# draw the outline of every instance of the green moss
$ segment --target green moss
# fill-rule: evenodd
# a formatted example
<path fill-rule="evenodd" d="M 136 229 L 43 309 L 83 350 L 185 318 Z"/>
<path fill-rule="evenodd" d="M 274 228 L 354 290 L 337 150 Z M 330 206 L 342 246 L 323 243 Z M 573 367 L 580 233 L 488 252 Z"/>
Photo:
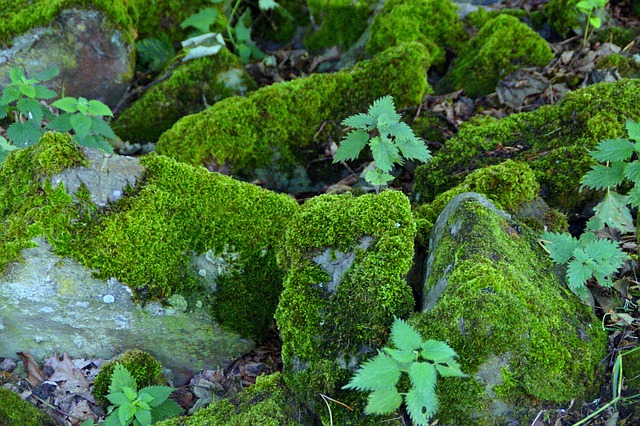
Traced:
<path fill-rule="evenodd" d="M 278 260 L 288 270 L 281 299 L 276 312 L 276 319 L 283 342 L 283 358 L 286 382 L 301 400 L 311 404 L 322 403 L 318 398 L 320 392 L 341 400 L 339 389 L 347 380 L 360 358 L 370 355 L 385 342 L 394 315 L 405 317 L 413 310 L 414 302 L 410 288 L 404 279 L 412 263 L 415 226 L 406 197 L 399 192 L 386 191 L 378 195 L 367 195 L 355 198 L 349 195 L 315 197 L 306 203 L 287 230 Z M 326 271 L 313 260 L 317 255 L 329 257 L 332 249 L 338 257 L 354 256 L 353 264 L 340 277 Z"/>
<path fill-rule="evenodd" d="M 46 25 L 62 10 L 74 7 L 93 7 L 104 12 L 118 29 L 122 31 L 125 41 L 131 43 L 135 37 L 133 28 L 137 14 L 136 10 L 125 0 L 39 0 L 35 1 L 29 0 L 18 0 L 4 3 L 0 12 L 0 45 L 7 45 L 13 37 L 22 34 L 35 27 Z"/>
<path fill-rule="evenodd" d="M 636 348 L 624 352 L 622 359 L 622 370 L 626 387 L 629 392 L 634 394 L 640 392 L 640 350 Z"/>
<path fill-rule="evenodd" d="M 55 426 L 57 423 L 42 411 L 38 409 L 28 402 L 21 400 L 19 396 L 10 390 L 0 387 L 0 423 L 4 426 Z"/>
<path fill-rule="evenodd" d="M 77 216 L 71 199 L 62 185 L 53 187 L 46 178 L 54 175 L 71 166 L 85 164 L 84 156 L 70 136 L 66 134 L 48 132 L 43 135 L 39 144 L 25 149 L 13 151 L 0 166 L 0 273 L 12 261 L 18 260 L 22 249 L 33 246 L 32 237 L 43 235 L 62 245 L 68 244 L 70 237 L 70 221 Z"/>
<path fill-rule="evenodd" d="M 136 381 L 138 390 L 148 386 L 160 385 L 164 386 L 168 384 L 165 376 L 164 376 L 162 364 L 156 360 L 150 354 L 136 349 L 127 351 L 113 360 L 104 363 L 95 379 L 94 385 L 92 391 L 97 403 L 105 407 L 109 405 L 109 401 L 106 399 L 111 381 L 111 377 L 116 365 L 122 365 L 133 377 Z"/>
<path fill-rule="evenodd" d="M 224 426 L 243 426 L 247 425 L 274 426 L 291 426 L 303 424 L 297 419 L 301 416 L 292 394 L 288 391 L 279 372 L 268 376 L 258 376 L 255 384 L 243 390 L 232 399 L 224 399 L 214 402 L 207 407 L 197 411 L 194 415 L 189 417 L 185 416 L 165 421 L 157 424 L 159 426 L 205 426 L 209 425 Z"/>
<path fill-rule="evenodd" d="M 200 113 L 182 118 L 170 129 L 161 136 L 156 148 L 158 152 L 191 164 L 212 164 L 216 166 L 227 165 L 231 167 L 234 174 L 248 174 L 256 168 L 279 167 L 286 170 L 292 168 L 296 161 L 305 165 L 308 159 L 316 157 L 320 142 L 314 137 L 321 127 L 327 132 L 343 119 L 355 113 L 365 111 L 373 100 L 385 95 L 392 95 L 398 107 L 419 104 L 428 89 L 425 72 L 429 64 L 429 57 L 423 45 L 412 43 L 389 49 L 370 61 L 363 61 L 351 69 L 332 74 L 315 74 L 308 77 L 264 87 L 244 98 L 227 98 Z M 335 134 L 336 141 L 341 135 Z"/>
<path fill-rule="evenodd" d="M 418 203 L 430 202 L 440 193 L 458 184 L 468 174 L 477 168 L 500 163 L 510 158 L 526 163 L 533 169 L 541 186 L 541 194 L 550 205 L 565 211 L 580 211 L 593 194 L 579 192 L 579 181 L 593 163 L 587 152 L 595 147 L 599 140 L 626 136 L 624 123 L 627 119 L 640 120 L 640 106 L 637 102 L 637 94 L 640 89 L 640 82 L 636 80 L 624 80 L 616 83 L 602 83 L 572 92 L 556 105 L 542 107 L 534 112 L 515 114 L 500 120 L 485 118 L 462 125 L 458 134 L 448 141 L 446 145 L 434 155 L 434 159 L 416 170 L 415 197 Z"/>
<path fill-rule="evenodd" d="M 454 62 L 450 71 L 436 84 L 436 90 L 440 93 L 446 93 L 454 90 L 463 89 L 473 98 L 489 94 L 494 91 L 498 81 L 512 72 L 522 68 L 547 65 L 553 57 L 553 53 L 547 43 L 536 33 L 513 16 L 502 14 L 486 23 L 477 35 L 464 46 Z"/>
<path fill-rule="evenodd" d="M 435 252 L 430 274 L 425 285 L 425 305 L 434 307 L 412 317 L 411 323 L 426 337 L 443 340 L 450 344 L 459 355 L 463 371 L 473 376 L 469 380 L 445 379 L 437 385 L 440 402 L 439 421 L 444 424 L 505 425 L 504 410 L 500 415 L 500 404 L 493 405 L 487 397 L 493 390 L 503 402 L 508 402 L 526 418 L 530 409 L 537 412 L 542 403 L 565 403 L 571 400 L 589 397 L 597 388 L 596 366 L 606 354 L 607 337 L 588 307 L 583 305 L 550 271 L 551 265 L 546 255 L 537 245 L 537 235 L 524 226 L 515 226 L 475 201 L 468 201 L 449 218 L 448 224 L 463 223 L 454 235 L 445 231 Z M 428 291 L 434 287 L 446 275 L 446 287 L 434 302 Z M 496 383 L 483 383 L 476 375 L 482 368 L 485 380 L 489 377 Z M 492 367 L 506 364 L 506 370 L 493 371 Z"/>
<path fill-rule="evenodd" d="M 246 92 L 255 89 L 256 84 L 244 71 L 240 59 L 224 48 L 215 55 L 196 59 L 184 63 L 172 72 L 170 77 L 144 92 L 143 96 L 123 112 L 112 124 L 112 128 L 121 139 L 136 143 L 154 142 L 181 117 L 201 111 L 208 105 L 234 95 L 242 95 Z"/>
<path fill-rule="evenodd" d="M 366 47 L 367 53 L 373 55 L 383 51 L 389 47 L 394 46 L 407 42 L 418 42 L 426 46 L 432 57 L 432 64 L 437 65 L 445 62 L 445 50 L 458 53 L 468 36 L 457 13 L 458 7 L 449 0 L 395 0 L 385 2 L 383 9 L 375 17 L 370 27 L 371 35 Z"/>
<path fill-rule="evenodd" d="M 430 203 L 419 207 L 416 212 L 416 216 L 420 224 L 419 241 L 427 242 L 433 225 L 444 208 L 454 196 L 466 192 L 476 192 L 484 195 L 495 204 L 498 208 L 503 209 L 510 213 L 515 213 L 522 204 L 533 200 L 538 194 L 540 187 L 533 172 L 529 166 L 523 163 L 508 160 L 500 164 L 486 167 L 477 170 L 468 175 L 459 185 L 440 194 Z"/>
<path fill-rule="evenodd" d="M 619 54 L 612 54 L 597 60 L 596 67 L 598 69 L 608 69 L 615 68 L 623 78 L 636 78 L 640 77 L 640 64 L 633 59 Z"/>
<path fill-rule="evenodd" d="M 566 38 L 573 29 L 582 27 L 579 17 L 579 13 L 575 6 L 580 0 L 551 0 L 544 6 L 543 11 L 546 16 L 549 23 L 561 37 Z"/>
<path fill-rule="evenodd" d="M 337 45 L 343 48 L 347 48 L 357 41 L 367 27 L 367 21 L 373 12 L 376 3 L 370 0 L 308 0 L 307 4 L 311 18 L 311 22 L 315 23 L 315 27 L 311 27 L 308 34 L 305 38 L 305 44 L 309 49 L 317 50 Z"/>

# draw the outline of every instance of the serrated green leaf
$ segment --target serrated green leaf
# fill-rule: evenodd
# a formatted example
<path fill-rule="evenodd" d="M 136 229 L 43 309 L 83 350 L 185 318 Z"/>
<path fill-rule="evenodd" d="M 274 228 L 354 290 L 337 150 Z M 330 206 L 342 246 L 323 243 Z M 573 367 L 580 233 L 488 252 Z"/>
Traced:
<path fill-rule="evenodd" d="M 609 161 L 616 161 L 616 162 L 629 160 L 634 151 L 634 146 L 628 139 L 606 139 L 600 142 L 599 143 L 594 151 L 589 153 L 591 157 L 602 163 Z"/>
<path fill-rule="evenodd" d="M 9 106 L 7 105 L 0 105 L 0 119 L 5 118 L 8 114 L 9 110 Z"/>
<path fill-rule="evenodd" d="M 96 116 L 109 116 L 113 117 L 113 114 L 111 110 L 108 106 L 101 102 L 96 100 L 89 100 L 88 103 L 88 111 L 87 109 L 88 114 Z"/>
<path fill-rule="evenodd" d="M 386 347 L 382 349 L 386 353 L 393 359 L 401 364 L 407 364 L 412 362 L 416 360 L 417 351 L 410 351 L 400 350 Z"/>
<path fill-rule="evenodd" d="M 181 23 L 180 27 L 184 29 L 190 27 L 195 28 L 202 33 L 206 33 L 210 30 L 210 26 L 215 23 L 218 15 L 218 10 L 214 8 L 205 8 L 190 16 Z"/>
<path fill-rule="evenodd" d="M 383 114 L 386 114 L 390 122 L 400 122 L 401 116 L 396 113 L 393 98 L 390 96 L 384 96 L 374 101 L 371 107 L 369 108 L 368 113 L 374 120 L 377 124 L 378 121 L 378 117 Z"/>
<path fill-rule="evenodd" d="M 259 0 L 259 8 L 264 11 L 269 10 L 271 10 L 279 6 L 278 5 L 274 0 Z"/>
<path fill-rule="evenodd" d="M 151 413 L 153 422 L 156 422 L 177 416 L 183 412 L 182 408 L 171 399 L 168 399 L 161 404 L 153 409 Z"/>
<path fill-rule="evenodd" d="M 12 151 L 17 149 L 19 148 L 14 145 L 10 144 L 9 143 L 4 137 L 0 136 L 0 151 Z"/>
<path fill-rule="evenodd" d="M 405 321 L 399 318 L 395 318 L 391 330 L 390 340 L 399 350 L 411 353 L 420 349 L 423 343 L 423 339 L 419 332 Z"/>
<path fill-rule="evenodd" d="M 52 103 L 51 105 L 59 109 L 69 113 L 75 113 L 78 109 L 78 100 L 74 98 L 70 97 L 65 97 Z"/>
<path fill-rule="evenodd" d="M 13 83 L 18 83 L 24 78 L 25 78 L 24 74 L 20 68 L 16 67 L 15 67 L 10 70 L 9 75 L 12 82 Z"/>
<path fill-rule="evenodd" d="M 109 387 L 109 393 L 121 392 L 123 388 L 127 387 L 137 389 L 137 385 L 135 379 L 125 367 L 118 363 L 115 364 L 111 379 L 111 383 Z"/>
<path fill-rule="evenodd" d="M 27 148 L 25 147 L 36 145 L 43 133 L 39 126 L 37 127 L 30 121 L 25 122 L 16 122 L 9 126 L 6 132 L 7 137 L 12 141 L 14 145 L 20 148 Z"/>
<path fill-rule="evenodd" d="M 118 412 L 114 412 L 112 413 L 106 417 L 104 423 L 102 423 L 102 426 L 121 426 L 121 424 L 118 418 L 117 413 Z"/>
<path fill-rule="evenodd" d="M 579 241 L 567 233 L 560 233 L 544 232 L 542 236 L 543 243 L 549 252 L 549 255 L 554 263 L 559 264 L 566 264 L 573 256 L 574 250 L 579 247 Z"/>
<path fill-rule="evenodd" d="M 630 120 L 625 121 L 625 125 L 627 132 L 628 138 L 634 141 L 639 142 L 640 142 L 640 123 Z"/>
<path fill-rule="evenodd" d="M 635 185 L 629 192 L 627 196 L 628 198 L 628 202 L 632 207 L 636 208 L 640 207 L 640 185 Z"/>
<path fill-rule="evenodd" d="M 107 395 L 106 397 L 113 405 L 118 406 L 122 405 L 131 401 L 130 400 L 123 392 L 115 392 Z"/>
<path fill-rule="evenodd" d="M 640 185 L 640 161 L 634 160 L 626 165 L 624 171 L 625 177 L 629 180 L 635 185 Z"/>
<path fill-rule="evenodd" d="M 450 360 L 445 364 L 439 363 L 435 365 L 437 372 L 444 377 L 468 377 L 468 375 L 462 372 L 461 368 L 458 362 L 454 360 Z"/>
<path fill-rule="evenodd" d="M 608 187 L 615 187 L 624 181 L 624 173 L 625 163 L 621 162 L 614 162 L 609 165 L 611 166 L 598 165 L 592 166 L 591 170 L 587 172 L 581 181 L 581 187 L 588 187 L 594 189 L 605 189 Z"/>
<path fill-rule="evenodd" d="M 88 147 L 93 148 L 99 149 L 107 153 L 114 153 L 113 146 L 106 141 L 102 137 L 94 135 L 89 135 L 83 138 L 79 138 L 77 135 L 73 135 L 73 139 L 80 145 Z"/>
<path fill-rule="evenodd" d="M 35 93 L 36 95 L 35 88 L 31 85 L 20 85 L 19 87 L 20 93 L 30 98 L 35 98 Z"/>
<path fill-rule="evenodd" d="M 135 416 L 136 411 L 136 407 L 129 402 L 120 406 L 117 410 L 119 422 L 123 425 L 129 425 L 130 420 Z"/>
<path fill-rule="evenodd" d="M 395 179 L 393 175 L 384 172 L 379 169 L 375 168 L 376 169 L 368 170 L 365 174 L 365 180 L 372 185 L 379 187 L 386 186 L 391 180 Z"/>
<path fill-rule="evenodd" d="M 143 410 L 137 410 L 135 414 L 135 417 L 138 422 L 143 426 L 148 426 L 152 424 L 152 418 L 151 413 L 150 411 L 146 409 L 141 409 Z"/>
<path fill-rule="evenodd" d="M 379 389 L 388 389 L 394 387 L 400 378 L 401 373 L 395 361 L 380 352 L 377 356 L 361 365 L 354 376 L 351 379 L 348 384 L 342 387 L 342 389 L 355 389 L 365 391 L 371 391 Z"/>
<path fill-rule="evenodd" d="M 375 126 L 375 120 L 368 114 L 361 113 L 349 117 L 345 119 L 341 122 L 342 125 L 358 129 L 367 130 L 373 129 Z"/>
<path fill-rule="evenodd" d="M 413 131 L 410 126 L 403 122 L 396 122 L 389 125 L 386 129 L 390 135 L 394 137 L 397 143 L 402 141 L 409 142 L 417 142 L 422 143 L 422 141 L 416 137 Z"/>
<path fill-rule="evenodd" d="M 150 386 L 142 389 L 139 392 L 140 395 L 144 394 L 148 395 L 153 398 L 149 402 L 150 407 L 155 407 L 159 405 L 169 398 L 170 395 L 174 392 L 174 388 L 163 386 Z"/>
<path fill-rule="evenodd" d="M 356 159 L 369 140 L 369 135 L 366 131 L 358 130 L 351 130 L 343 140 L 334 155 L 333 160 L 334 163 Z"/>
<path fill-rule="evenodd" d="M 379 389 L 372 392 L 368 397 L 368 402 L 365 408 L 365 414 L 388 414 L 393 412 L 399 408 L 402 403 L 402 396 L 397 392 L 396 388 L 390 388 L 388 389 Z"/>
<path fill-rule="evenodd" d="M 412 384 L 412 388 L 417 390 L 421 393 L 426 392 L 434 392 L 437 378 L 437 374 L 434 364 L 427 362 L 413 362 L 408 371 L 409 378 Z"/>
<path fill-rule="evenodd" d="M 43 113 L 42 106 L 36 99 L 28 98 L 20 98 L 17 103 L 16 106 L 19 112 L 30 119 L 34 125 L 39 126 L 41 125 L 43 117 Z"/>
<path fill-rule="evenodd" d="M 2 96 L 0 99 L 0 104 L 4 105 L 8 105 L 13 102 L 20 98 L 20 90 L 18 87 L 14 86 L 7 86 L 3 91 Z"/>
<path fill-rule="evenodd" d="M 91 118 L 85 115 L 79 114 L 72 114 L 69 119 L 74 131 L 78 138 L 82 139 L 89 135 L 90 130 L 92 122 Z"/>
<path fill-rule="evenodd" d="M 568 264 L 567 273 L 568 284 L 571 290 L 577 290 L 585 286 L 587 280 L 593 276 L 595 262 L 586 255 L 583 248 L 579 248 L 574 251 L 575 259 Z"/>
<path fill-rule="evenodd" d="M 398 149 L 392 141 L 384 136 L 372 138 L 369 143 L 373 156 L 377 168 L 386 173 L 388 173 L 393 169 L 393 165 L 399 159 Z"/>
<path fill-rule="evenodd" d="M 418 139 L 414 141 L 405 139 L 399 140 L 396 139 L 396 145 L 399 149 L 403 157 L 407 159 L 411 159 L 420 161 L 425 162 L 432 158 L 430 151 L 422 141 Z"/>
<path fill-rule="evenodd" d="M 109 124 L 104 121 L 100 118 L 96 117 L 92 117 L 91 131 L 107 139 L 115 140 L 117 137 L 109 125 Z"/>
<path fill-rule="evenodd" d="M 428 392 L 422 392 L 412 387 L 405 396 L 407 410 L 414 425 L 421 426 L 427 426 L 429 419 L 434 416 L 438 409 L 439 403 L 436 395 L 434 391 Z"/>
<path fill-rule="evenodd" d="M 624 232 L 634 232 L 635 229 L 629 208 L 627 206 L 628 200 L 627 196 L 621 195 L 613 191 L 607 191 L 605 197 L 599 204 L 594 207 L 595 217 L 594 221 L 589 226 L 593 226 L 597 224 L 602 224 L 607 225 L 612 228 L 616 228 Z M 593 229 L 590 227 L 588 229 L 594 231 L 599 229 Z"/>
<path fill-rule="evenodd" d="M 65 113 L 55 117 L 45 126 L 49 129 L 64 133 L 72 130 L 72 126 L 70 122 L 70 118 L 73 114 Z"/>
<path fill-rule="evenodd" d="M 57 94 L 55 91 L 51 90 L 44 86 L 40 85 L 36 85 L 35 88 L 35 97 L 39 99 L 43 99 L 46 100 L 51 99 L 57 96 Z"/>
<path fill-rule="evenodd" d="M 444 342 L 436 340 L 430 339 L 422 343 L 421 348 L 421 355 L 424 359 L 431 360 L 437 363 L 448 362 L 452 360 L 457 357 L 456 353 L 449 345 Z"/>
<path fill-rule="evenodd" d="M 89 103 L 87 99 L 83 97 L 79 97 L 77 100 L 77 111 L 84 116 L 88 115 L 89 105 Z"/>
<path fill-rule="evenodd" d="M 238 44 L 245 44 L 251 40 L 251 28 L 244 25 L 243 21 L 239 19 L 234 28 L 235 37 Z"/>

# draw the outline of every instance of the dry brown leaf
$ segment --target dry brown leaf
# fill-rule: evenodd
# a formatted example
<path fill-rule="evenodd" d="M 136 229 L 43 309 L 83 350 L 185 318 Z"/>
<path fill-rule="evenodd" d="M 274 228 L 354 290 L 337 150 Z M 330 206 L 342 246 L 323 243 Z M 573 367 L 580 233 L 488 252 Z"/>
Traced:
<path fill-rule="evenodd" d="M 40 385 L 45 379 L 45 375 L 39 366 L 36 362 L 32 355 L 26 352 L 18 352 L 17 354 L 21 359 L 24 365 L 25 371 L 27 371 L 27 380 L 31 386 L 36 387 Z"/>

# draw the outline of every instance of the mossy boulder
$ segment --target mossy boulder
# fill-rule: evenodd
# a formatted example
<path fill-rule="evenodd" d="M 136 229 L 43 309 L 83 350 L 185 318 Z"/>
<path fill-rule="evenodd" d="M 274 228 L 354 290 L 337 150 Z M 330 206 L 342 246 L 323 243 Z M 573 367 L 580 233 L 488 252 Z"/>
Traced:
<path fill-rule="evenodd" d="M 438 423 L 444 425 L 500 425 L 530 421 L 545 404 L 560 404 L 592 398 L 598 389 L 599 363 L 606 356 L 608 339 L 589 307 L 582 304 L 552 271 L 552 266 L 547 254 L 538 246 L 536 234 L 527 227 L 511 219 L 479 194 L 467 193 L 455 196 L 439 217 L 432 234 L 431 250 L 427 260 L 421 313 L 414 316 L 410 321 L 425 337 L 447 341 L 458 353 L 463 371 L 471 376 L 467 379 L 439 378 L 437 390 L 440 401 Z"/>
<path fill-rule="evenodd" d="M 313 50 L 331 47 L 335 45 L 345 49 L 353 45 L 367 28 L 369 18 L 373 13 L 377 0 L 307 0 L 311 23 L 307 35 L 304 40 L 307 47 Z"/>
<path fill-rule="evenodd" d="M 56 426 L 58 423 L 53 419 L 27 401 L 21 400 L 20 396 L 6 388 L 0 387 L 0 423 L 4 426 Z"/>
<path fill-rule="evenodd" d="M 218 170 L 223 167 L 236 176 L 249 176 L 258 168 L 271 168 L 292 173 L 296 164 L 305 164 L 314 157 L 326 139 L 319 140 L 315 136 L 321 128 L 325 132 L 336 129 L 339 122 L 352 114 L 365 111 L 374 100 L 385 95 L 392 95 L 397 107 L 419 104 L 429 89 L 426 79 L 430 58 L 424 46 L 417 43 L 408 43 L 387 50 L 371 60 L 358 63 L 354 68 L 331 74 L 315 74 L 308 77 L 264 87 L 243 98 L 233 97 L 225 99 L 197 114 L 184 117 L 159 138 L 157 152 L 190 164 L 202 165 Z M 339 139 L 337 132 L 334 139 Z"/>
<path fill-rule="evenodd" d="M 451 69 L 436 85 L 436 92 L 444 93 L 460 89 L 464 89 L 470 97 L 474 98 L 486 95 L 494 91 L 498 81 L 516 70 L 528 67 L 542 67 L 548 64 L 553 58 L 553 54 L 547 42 L 525 24 L 521 23 L 518 18 L 506 14 L 502 14 L 488 21 L 476 36 L 464 45 L 458 56 L 453 63 Z"/>
<path fill-rule="evenodd" d="M 112 122 L 111 127 L 121 139 L 134 143 L 154 142 L 181 117 L 201 111 L 208 106 L 233 95 L 242 96 L 247 92 L 256 88 L 256 84 L 245 71 L 239 58 L 226 49 L 223 49 L 215 55 L 199 58 L 182 63 L 171 73 L 169 78 L 156 84 L 147 91 Z"/>
<path fill-rule="evenodd" d="M 340 390 L 360 361 L 373 355 L 387 339 L 394 315 L 406 318 L 414 308 L 415 301 L 405 277 L 412 263 L 414 238 L 416 230 L 408 200 L 401 192 L 385 191 L 378 195 L 367 195 L 359 197 L 348 195 L 316 197 L 305 203 L 285 234 L 278 261 L 287 271 L 283 292 L 276 313 L 276 319 L 283 342 L 282 352 L 285 381 L 300 400 L 321 416 L 327 416 L 320 394 L 327 395 L 358 407 L 351 421 L 356 423 L 362 414 L 362 399 L 355 401 Z"/>
<path fill-rule="evenodd" d="M 407 42 L 418 42 L 426 46 L 432 57 L 432 65 L 438 65 L 445 62 L 445 55 L 447 51 L 457 53 L 462 47 L 468 36 L 457 13 L 458 7 L 450 0 L 391 0 L 385 2 L 383 8 L 375 17 L 370 28 L 370 38 L 366 46 L 367 53 L 371 55 L 381 52 L 389 47 L 394 46 Z"/>
<path fill-rule="evenodd" d="M 579 192 L 579 182 L 594 162 L 588 155 L 588 151 L 594 149 L 598 142 L 603 139 L 626 137 L 625 123 L 627 119 L 640 121 L 640 107 L 636 99 L 640 84 L 639 80 L 624 80 L 614 83 L 602 83 L 571 92 L 556 105 L 544 106 L 533 112 L 516 114 L 497 120 L 490 118 L 475 119 L 460 127 L 459 132 L 444 145 L 434 156 L 433 160 L 417 168 L 414 187 L 415 199 L 418 204 L 432 201 L 437 195 L 458 184 L 473 170 L 489 165 L 501 163 L 510 158 L 528 164 L 535 173 L 541 188 L 541 195 L 551 206 L 566 212 L 580 212 L 588 202 L 595 199 L 594 192 Z"/>
<path fill-rule="evenodd" d="M 121 365 L 129 372 L 136 382 L 138 390 L 148 386 L 166 386 L 168 382 L 164 374 L 162 364 L 154 358 L 149 353 L 136 349 L 129 350 L 113 359 L 104 363 L 95 379 L 92 393 L 96 400 L 103 408 L 107 408 L 110 404 L 106 397 L 109 393 L 109 387 L 111 384 L 111 379 L 116 365 Z"/>
<path fill-rule="evenodd" d="M 548 21 L 555 31 L 562 37 L 567 37 L 574 28 L 581 28 L 581 23 L 579 17 L 580 14 L 576 7 L 577 3 L 581 0 L 551 0 L 544 6 L 543 11 Z"/>

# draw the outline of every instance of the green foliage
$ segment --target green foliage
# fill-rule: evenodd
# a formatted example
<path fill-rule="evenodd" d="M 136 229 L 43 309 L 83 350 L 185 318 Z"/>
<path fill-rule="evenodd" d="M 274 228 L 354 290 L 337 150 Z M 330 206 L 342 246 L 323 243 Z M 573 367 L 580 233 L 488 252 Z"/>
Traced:
<path fill-rule="evenodd" d="M 110 109 L 100 101 L 94 100 L 88 101 L 82 97 L 78 99 L 66 97 L 50 104 L 67 113 L 55 116 L 45 102 L 57 96 L 55 92 L 40 84 L 58 75 L 58 71 L 55 67 L 47 70 L 31 78 L 27 78 L 21 69 L 16 67 L 10 70 L 11 83 L 4 89 L 0 98 L 0 119 L 10 115 L 13 119 L 14 123 L 9 126 L 6 133 L 9 140 L 0 137 L 0 162 L 4 161 L 9 152 L 18 148 L 24 148 L 37 144 L 46 130 L 53 130 L 63 132 L 74 131 L 73 138 L 78 144 L 101 149 L 107 152 L 113 152 L 113 147 L 106 141 L 116 137 L 109 125 L 101 120 L 104 115 L 112 116 Z"/>
<path fill-rule="evenodd" d="M 362 391 L 371 391 L 365 411 L 368 414 L 389 414 L 399 408 L 404 398 L 408 413 L 415 424 L 420 426 L 427 425 L 429 419 L 438 411 L 438 400 L 435 390 L 437 376 L 450 377 L 468 377 L 460 370 L 460 366 L 456 360 L 457 354 L 450 346 L 443 342 L 431 339 L 425 341 L 417 331 L 402 319 L 395 318 L 391 332 L 391 340 L 395 348 L 384 347 L 377 356 L 363 364 L 349 382 L 343 389 L 354 389 Z M 396 387 L 403 373 L 407 373 L 412 387 L 407 393 L 400 393 Z"/>
<path fill-rule="evenodd" d="M 581 182 L 582 188 L 586 187 L 598 190 L 607 190 L 604 199 L 594 208 L 595 214 L 587 224 L 587 228 L 592 231 L 602 229 L 606 225 L 613 228 L 617 228 L 624 232 L 631 232 L 635 230 L 628 204 L 634 207 L 640 207 L 640 161 L 637 157 L 640 152 L 640 124 L 629 120 L 625 123 L 629 139 L 618 138 L 614 139 L 605 139 L 598 144 L 594 151 L 590 152 L 590 156 L 603 164 L 592 166 L 590 171 L 586 173 Z M 621 185 L 626 181 L 633 185 L 627 195 L 621 195 L 611 189 Z"/>
<path fill-rule="evenodd" d="M 251 58 L 263 59 L 264 55 L 251 39 L 251 31 L 252 19 L 249 7 L 240 12 L 241 0 L 237 0 L 232 5 L 230 0 L 210 0 L 214 4 L 227 1 L 230 3 L 225 5 L 225 10 L 230 10 L 228 16 L 224 17 L 219 16 L 218 10 L 212 7 L 203 9 L 184 20 L 181 24 L 182 29 L 192 28 L 196 31 L 191 34 L 189 39 L 182 42 L 183 47 L 187 53 L 183 61 L 215 54 L 229 42 L 236 54 L 242 59 L 243 63 L 248 63 Z M 280 6 L 273 0 L 259 0 L 259 7 L 261 11 L 271 10 Z M 225 34 L 211 32 L 211 27 L 221 19 L 226 21 Z"/>
<path fill-rule="evenodd" d="M 367 114 L 362 113 L 349 117 L 342 121 L 342 125 L 353 128 L 343 140 L 335 154 L 333 161 L 337 162 L 356 159 L 364 147 L 369 144 L 376 167 L 365 174 L 366 181 L 377 187 L 384 186 L 395 177 L 390 174 L 395 164 L 403 164 L 405 159 L 416 159 L 424 162 L 431 158 L 430 152 L 421 140 L 415 136 L 412 129 L 405 123 L 400 121 L 401 115 L 396 112 L 392 96 L 385 96 L 375 101 L 370 107 Z"/>
<path fill-rule="evenodd" d="M 109 408 L 109 415 L 105 418 L 104 426 L 147 426 L 161 420 L 177 416 L 183 411 L 174 401 L 168 398 L 175 389 L 164 386 L 150 386 L 137 390 L 138 386 L 135 379 L 127 369 L 121 365 L 116 365 L 111 378 L 111 383 L 107 397 L 112 404 Z"/>
<path fill-rule="evenodd" d="M 594 28 L 597 29 L 601 27 L 602 21 L 601 17 L 608 2 L 608 0 L 580 0 L 575 6 L 576 10 L 586 16 L 586 20 L 583 38 L 583 43 L 585 47 L 589 38 Z"/>
<path fill-rule="evenodd" d="M 584 301 L 589 301 L 589 296 L 586 281 L 592 277 L 596 278 L 600 284 L 609 287 L 613 285 L 610 279 L 611 274 L 617 271 L 628 257 L 615 242 L 604 239 L 599 239 L 591 232 L 586 232 L 578 239 L 566 233 L 557 233 L 545 232 L 542 237 L 544 243 L 554 263 L 568 265 L 566 275 L 569 288 Z"/>

